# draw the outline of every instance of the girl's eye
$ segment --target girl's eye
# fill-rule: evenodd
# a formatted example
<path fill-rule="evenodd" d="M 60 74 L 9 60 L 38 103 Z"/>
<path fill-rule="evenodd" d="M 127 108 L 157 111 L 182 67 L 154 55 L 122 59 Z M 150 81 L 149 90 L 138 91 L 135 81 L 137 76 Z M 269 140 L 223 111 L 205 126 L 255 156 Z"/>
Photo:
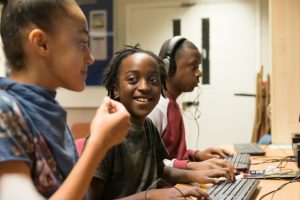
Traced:
<path fill-rule="evenodd" d="M 152 77 L 150 77 L 150 81 L 151 83 L 156 85 L 159 84 L 159 78 L 154 76 Z"/>
<path fill-rule="evenodd" d="M 137 82 L 137 78 L 133 76 L 131 77 L 130 77 L 126 80 L 131 84 L 135 84 Z"/>
<path fill-rule="evenodd" d="M 88 40 L 80 40 L 79 45 L 82 46 L 88 46 Z"/>

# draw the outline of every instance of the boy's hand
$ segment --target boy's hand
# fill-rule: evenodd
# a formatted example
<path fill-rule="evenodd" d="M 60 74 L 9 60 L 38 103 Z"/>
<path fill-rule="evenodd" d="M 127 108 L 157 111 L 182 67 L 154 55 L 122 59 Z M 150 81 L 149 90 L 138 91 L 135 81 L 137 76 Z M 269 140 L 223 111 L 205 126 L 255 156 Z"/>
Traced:
<path fill-rule="evenodd" d="M 233 176 L 236 171 L 235 167 L 230 163 L 228 161 L 214 158 L 203 161 L 197 162 L 188 162 L 187 165 L 187 169 L 192 170 L 206 170 L 215 169 L 224 168 L 228 168 L 229 170 L 230 175 Z"/>
<path fill-rule="evenodd" d="M 224 149 L 216 148 L 209 148 L 203 151 L 197 151 L 196 155 L 196 159 L 199 161 L 201 161 L 213 158 L 223 158 L 228 156 L 232 156 L 234 154 Z"/>
<path fill-rule="evenodd" d="M 220 182 L 219 178 L 221 177 L 225 177 L 228 181 L 233 182 L 235 181 L 235 177 L 234 174 L 231 174 L 229 169 L 227 168 L 219 168 L 217 169 L 206 170 L 196 171 L 190 171 L 191 174 L 193 178 L 195 178 L 196 179 L 192 181 L 202 184 L 206 184 L 209 183 L 216 184 Z"/>
<path fill-rule="evenodd" d="M 195 186 L 186 186 L 188 187 L 183 187 L 178 189 L 182 192 L 180 193 L 177 189 L 173 188 L 162 189 L 148 190 L 146 196 L 147 197 L 144 199 L 150 200 L 159 199 L 172 200 L 174 199 L 179 200 L 183 200 L 187 198 L 185 197 L 195 197 L 198 199 L 209 199 L 209 198 L 208 194 L 204 191 L 199 189 L 199 187 Z"/>
<path fill-rule="evenodd" d="M 109 148 L 121 142 L 128 132 L 130 125 L 129 120 L 130 116 L 125 107 L 120 103 L 110 99 L 109 97 L 105 97 L 102 104 L 98 109 L 94 118 L 92 121 L 90 129 L 91 133 L 89 141 L 97 142 L 103 148 Z"/>

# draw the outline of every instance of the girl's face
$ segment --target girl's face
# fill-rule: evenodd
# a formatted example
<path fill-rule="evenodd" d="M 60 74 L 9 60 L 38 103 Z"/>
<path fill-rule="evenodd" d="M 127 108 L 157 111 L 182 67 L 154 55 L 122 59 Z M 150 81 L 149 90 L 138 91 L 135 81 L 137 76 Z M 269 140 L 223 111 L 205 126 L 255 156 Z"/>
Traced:
<path fill-rule="evenodd" d="M 122 61 L 119 68 L 118 77 L 118 86 L 115 86 L 115 92 L 114 90 L 115 97 L 119 97 L 120 101 L 126 108 L 131 115 L 131 120 L 133 123 L 143 125 L 146 117 L 153 109 L 157 104 L 159 100 L 161 91 L 160 75 L 159 74 L 158 66 L 154 58 L 144 53 L 136 53 L 129 56 Z"/>
<path fill-rule="evenodd" d="M 85 87 L 85 81 L 87 76 L 88 66 L 94 62 L 93 58 L 88 47 L 88 34 L 87 21 L 84 15 L 79 7 L 74 3 L 69 8 L 69 18 L 64 18 L 62 17 L 61 21 L 56 23 L 57 32 L 53 34 L 51 39 L 50 54 L 47 61 L 49 65 L 49 71 L 47 72 L 48 76 L 52 77 L 52 85 L 54 88 L 59 87 L 63 87 L 70 90 L 79 91 L 83 90 Z"/>

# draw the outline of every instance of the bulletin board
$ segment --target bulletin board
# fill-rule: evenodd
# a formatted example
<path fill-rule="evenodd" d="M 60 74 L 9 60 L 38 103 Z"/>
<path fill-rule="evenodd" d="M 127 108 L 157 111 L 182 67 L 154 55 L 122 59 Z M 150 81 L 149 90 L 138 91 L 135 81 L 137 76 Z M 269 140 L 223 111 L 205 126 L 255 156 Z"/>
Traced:
<path fill-rule="evenodd" d="M 95 60 L 94 64 L 89 66 L 88 75 L 86 82 L 87 85 L 94 86 L 102 84 L 102 76 L 104 68 L 109 62 L 111 60 L 113 53 L 113 0 L 77 0 L 77 2 L 83 11 L 88 20 L 89 30 L 89 47 L 93 55 Z"/>

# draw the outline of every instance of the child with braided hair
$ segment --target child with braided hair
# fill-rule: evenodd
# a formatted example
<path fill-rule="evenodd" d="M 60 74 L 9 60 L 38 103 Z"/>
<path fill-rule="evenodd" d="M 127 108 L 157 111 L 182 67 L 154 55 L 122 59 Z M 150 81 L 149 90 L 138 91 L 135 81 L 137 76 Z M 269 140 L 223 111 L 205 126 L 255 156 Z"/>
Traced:
<path fill-rule="evenodd" d="M 131 199 L 145 199 L 182 199 L 189 196 L 206 198 L 208 195 L 197 187 L 191 187 L 183 188 L 181 193 L 174 188 L 147 190 L 151 185 L 155 184 L 158 178 L 162 178 L 170 183 L 190 183 L 194 182 L 203 183 L 217 183 L 218 179 L 214 177 L 225 176 L 229 180 L 233 180 L 227 169 L 217 169 L 197 171 L 176 169 L 168 166 L 164 166 L 163 161 L 167 156 L 167 151 L 161 139 L 157 130 L 150 119 L 146 117 L 154 108 L 158 102 L 164 88 L 166 76 L 162 60 L 151 52 L 142 49 L 137 46 L 128 46 L 116 53 L 116 54 L 109 64 L 105 68 L 103 81 L 109 97 L 123 104 L 130 114 L 130 118 L 131 126 L 128 134 L 122 143 L 110 149 L 103 160 L 98 166 L 91 184 L 88 197 L 92 200 L 103 199 L 114 199 L 118 198 Z"/>

